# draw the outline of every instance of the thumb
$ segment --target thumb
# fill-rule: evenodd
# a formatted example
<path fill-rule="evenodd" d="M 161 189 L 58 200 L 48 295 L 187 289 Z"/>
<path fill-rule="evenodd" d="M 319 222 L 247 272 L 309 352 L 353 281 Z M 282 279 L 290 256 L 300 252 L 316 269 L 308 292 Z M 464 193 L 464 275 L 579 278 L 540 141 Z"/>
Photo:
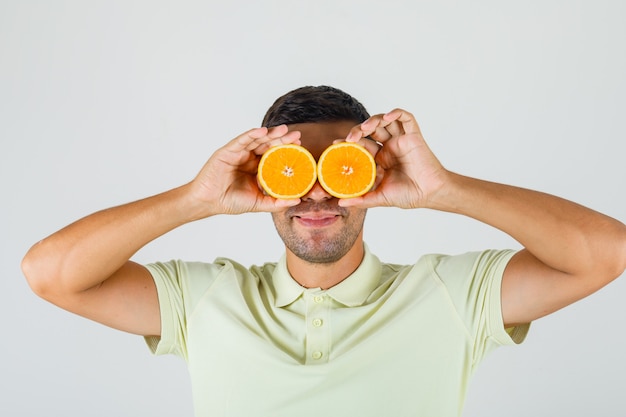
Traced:
<path fill-rule="evenodd" d="M 340 199 L 337 204 L 342 207 L 371 208 L 376 207 L 387 206 L 391 206 L 387 200 L 382 192 L 374 190 L 363 195 L 363 196 L 346 199 Z"/>
<path fill-rule="evenodd" d="M 300 203 L 301 199 L 277 199 L 268 195 L 264 195 L 260 200 L 256 206 L 254 211 L 259 212 L 277 212 L 296 205 Z"/>

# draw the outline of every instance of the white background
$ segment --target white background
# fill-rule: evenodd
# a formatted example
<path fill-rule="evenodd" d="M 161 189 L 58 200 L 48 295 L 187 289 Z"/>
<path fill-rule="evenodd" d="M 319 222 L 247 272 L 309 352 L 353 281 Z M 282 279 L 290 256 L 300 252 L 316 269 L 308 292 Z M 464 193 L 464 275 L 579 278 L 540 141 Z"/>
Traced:
<path fill-rule="evenodd" d="M 0 416 L 192 416 L 190 389 L 185 363 L 176 357 L 151 357 L 141 338 L 109 329 L 53 307 L 31 293 L 19 269 L 20 260 L 31 244 L 74 220 L 91 212 L 161 192 L 190 180 L 214 150 L 239 133 L 259 125 L 265 111 L 277 96 L 302 85 L 330 84 L 353 94 L 374 114 L 402 106 L 416 115 L 428 142 L 447 168 L 464 174 L 541 190 L 571 199 L 626 221 L 624 150 L 626 135 L 626 3 L 620 0 L 438 1 L 191 1 L 104 1 L 0 0 L 0 228 Z M 523 346 L 500 349 L 487 358 L 471 384 L 465 416 L 626 416 L 626 307 L 626 277 L 621 278 L 591 297 L 535 323 Z M 456 253 L 486 248 L 519 247 L 510 237 L 467 218 L 422 210 L 372 209 L 366 223 L 366 242 L 384 261 L 410 263 L 426 252 Z M 213 218 L 180 228 L 147 246 L 134 258 L 141 262 L 177 258 L 212 261 L 216 256 L 234 257 L 245 264 L 277 259 L 283 251 L 268 214 Z"/>

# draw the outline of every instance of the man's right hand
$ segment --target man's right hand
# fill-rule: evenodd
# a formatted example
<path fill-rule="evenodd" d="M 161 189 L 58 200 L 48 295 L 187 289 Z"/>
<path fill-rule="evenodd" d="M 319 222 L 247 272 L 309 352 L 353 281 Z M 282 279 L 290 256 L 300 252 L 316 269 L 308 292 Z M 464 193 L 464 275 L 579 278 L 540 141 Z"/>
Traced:
<path fill-rule="evenodd" d="M 271 146 L 287 143 L 299 143 L 300 132 L 296 131 L 289 132 L 286 124 L 270 128 L 258 128 L 250 130 L 232 140 L 214 153 L 190 185 L 193 198 L 200 204 L 197 218 L 206 217 L 217 214 L 238 214 L 248 212 L 267 212 L 276 211 L 297 204 L 300 200 L 279 200 L 264 194 L 258 185 L 256 177 L 258 163 L 262 154 Z"/>

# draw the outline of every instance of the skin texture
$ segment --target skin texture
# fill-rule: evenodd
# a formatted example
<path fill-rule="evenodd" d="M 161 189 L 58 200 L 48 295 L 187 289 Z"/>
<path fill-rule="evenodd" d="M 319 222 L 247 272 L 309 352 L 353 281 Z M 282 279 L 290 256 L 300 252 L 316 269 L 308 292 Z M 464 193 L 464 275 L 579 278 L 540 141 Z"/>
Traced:
<path fill-rule="evenodd" d="M 400 108 L 388 113 L 375 115 L 358 126 L 351 122 L 294 125 L 252 129 L 233 139 L 213 154 L 195 178 L 189 183 L 155 196 L 95 213 L 75 222 L 34 245 L 24 258 L 22 268 L 31 287 L 38 295 L 67 310 L 118 329 L 142 335 L 160 335 L 159 306 L 154 282 L 146 269 L 130 260 L 134 253 L 149 242 L 186 223 L 222 214 L 240 214 L 250 212 L 271 212 L 278 232 L 285 241 L 289 273 L 303 286 L 328 288 L 339 283 L 357 268 L 363 257 L 362 227 L 366 208 L 389 205 L 409 209 L 426 208 L 450 212 L 470 217 L 497 228 L 515 238 L 525 248 L 514 256 L 504 273 L 502 288 L 502 315 L 507 326 L 531 321 L 564 307 L 592 293 L 622 274 L 626 266 L 626 227 L 621 222 L 569 201 L 543 193 L 467 177 L 447 170 L 429 149 L 412 114 Z M 283 143 L 301 143 L 317 157 L 327 145 L 339 139 L 362 143 L 375 157 L 379 172 L 375 189 L 358 198 L 343 200 L 332 199 L 317 183 L 302 200 L 277 200 L 263 194 L 256 183 L 256 167 L 261 154 L 271 146 Z"/>

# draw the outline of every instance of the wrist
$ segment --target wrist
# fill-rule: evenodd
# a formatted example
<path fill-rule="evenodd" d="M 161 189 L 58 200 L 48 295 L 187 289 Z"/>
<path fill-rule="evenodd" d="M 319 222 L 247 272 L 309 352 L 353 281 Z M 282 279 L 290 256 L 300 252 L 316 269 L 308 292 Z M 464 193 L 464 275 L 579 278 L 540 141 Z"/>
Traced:
<path fill-rule="evenodd" d="M 187 223 L 206 218 L 218 214 L 214 209 L 214 205 L 209 201 L 202 197 L 202 190 L 198 190 L 198 186 L 193 181 L 183 185 L 171 191 L 176 202 L 176 206 L 181 219 L 182 223 Z"/>
<path fill-rule="evenodd" d="M 425 207 L 435 210 L 456 213 L 460 213 L 462 210 L 461 204 L 464 200 L 463 193 L 468 192 L 471 187 L 470 183 L 471 179 L 456 173 L 446 170 L 442 170 L 438 177 L 438 181 L 434 182 L 437 184 L 428 195 Z"/>

